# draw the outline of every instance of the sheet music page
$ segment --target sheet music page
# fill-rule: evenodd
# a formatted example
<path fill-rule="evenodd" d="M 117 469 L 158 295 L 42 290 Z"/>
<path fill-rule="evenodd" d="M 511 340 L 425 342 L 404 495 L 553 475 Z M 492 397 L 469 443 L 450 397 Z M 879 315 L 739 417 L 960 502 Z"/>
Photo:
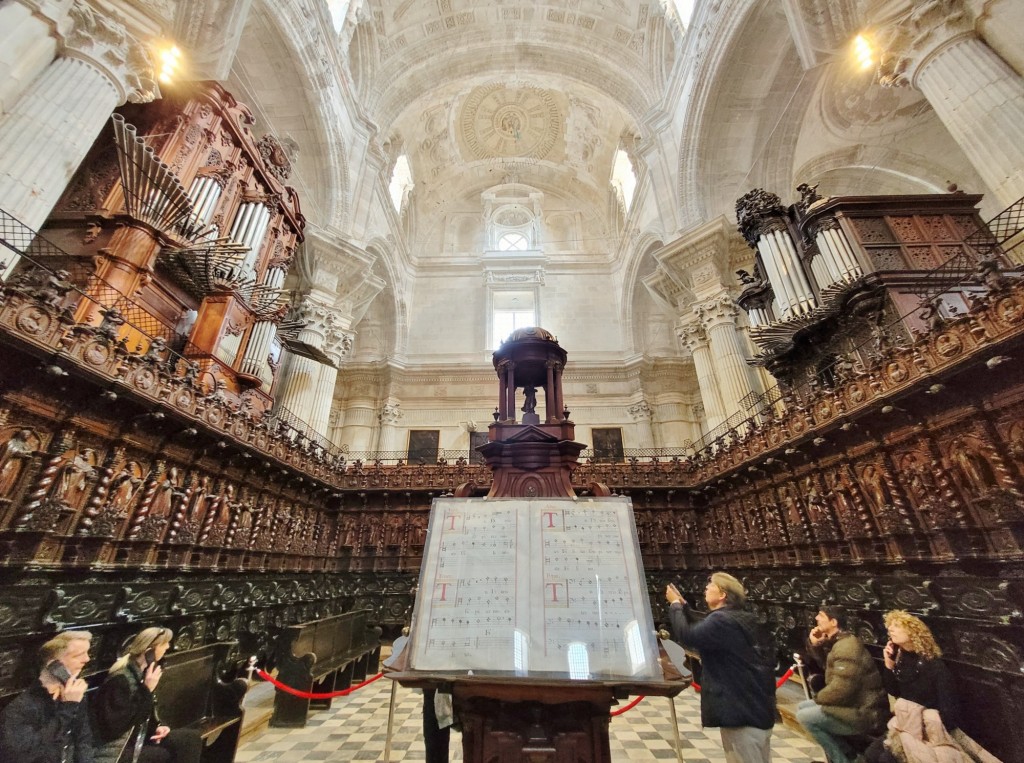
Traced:
<path fill-rule="evenodd" d="M 558 674 L 569 678 L 624 677 L 636 679 L 660 677 L 658 654 L 631 506 L 627 498 L 562 500 L 550 499 L 465 499 L 443 498 L 434 500 L 413 624 L 410 668 L 420 670 Z"/>

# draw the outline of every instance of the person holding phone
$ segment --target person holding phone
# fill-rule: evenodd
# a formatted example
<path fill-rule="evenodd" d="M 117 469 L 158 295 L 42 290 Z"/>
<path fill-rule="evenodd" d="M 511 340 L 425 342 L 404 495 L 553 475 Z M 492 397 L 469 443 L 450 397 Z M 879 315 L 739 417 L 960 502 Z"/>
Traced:
<path fill-rule="evenodd" d="M 88 686 L 80 674 L 88 662 L 92 635 L 86 631 L 67 631 L 44 643 L 40 650 L 42 669 L 37 681 L 18 696 L 0 714 L 0 761 L 16 761 L 20 763 L 94 763 L 93 740 L 88 720 L 85 695 Z"/>
<path fill-rule="evenodd" d="M 952 679 L 941 658 L 942 652 L 928 627 L 918 618 L 902 610 L 894 610 L 887 613 L 884 619 L 889 639 L 883 651 L 884 666 L 883 681 L 887 692 L 897 698 L 915 703 L 926 709 L 937 710 L 947 733 L 957 730 L 960 724 L 958 703 Z M 896 759 L 884 736 L 875 740 L 865 753 L 865 759 L 871 763 L 895 763 Z"/>
<path fill-rule="evenodd" d="M 191 730 L 173 731 L 159 721 L 155 692 L 163 671 L 159 664 L 169 648 L 174 633 L 169 628 L 149 627 L 127 640 L 121 657 L 112 665 L 91 706 L 92 724 L 97 747 L 95 763 L 197 763 L 202 750 L 202 740 Z"/>
<path fill-rule="evenodd" d="M 803 701 L 797 707 L 796 718 L 825 752 L 829 763 L 852 763 L 867 740 L 883 730 L 888 715 L 888 702 L 874 660 L 860 639 L 847 629 L 847 613 L 841 606 L 823 605 L 815 616 L 815 626 L 808 635 L 809 654 L 824 669 L 825 684 L 813 699 Z"/>
<path fill-rule="evenodd" d="M 716 572 L 709 577 L 704 596 L 710 614 L 699 621 L 678 589 L 670 583 L 666 588 L 666 599 L 670 605 L 670 621 L 673 640 L 685 647 L 699 652 L 702 666 L 701 720 L 703 727 L 719 727 L 727 763 L 771 763 L 770 742 L 775 721 L 776 693 L 774 674 L 774 647 L 768 634 L 758 622 L 755 614 L 745 608 L 746 593 L 741 581 L 726 572 Z"/>

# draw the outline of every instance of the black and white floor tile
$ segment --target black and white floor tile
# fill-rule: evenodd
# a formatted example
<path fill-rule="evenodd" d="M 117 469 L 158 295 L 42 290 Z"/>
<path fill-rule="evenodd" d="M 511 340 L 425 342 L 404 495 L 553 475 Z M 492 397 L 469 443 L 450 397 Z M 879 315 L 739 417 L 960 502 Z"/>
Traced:
<path fill-rule="evenodd" d="M 383 678 L 346 697 L 336 699 L 331 709 L 312 713 L 305 729 L 269 729 L 242 746 L 236 757 L 237 763 L 321 761 L 384 761 L 391 682 Z M 669 701 L 665 698 L 646 698 L 631 710 L 612 719 L 610 731 L 612 761 L 676 761 Z M 675 699 L 684 763 L 725 763 L 717 729 L 703 730 L 699 722 L 699 698 L 691 688 Z M 421 730 L 422 694 L 418 691 L 398 686 L 397 691 L 390 761 L 424 761 L 424 753 Z M 777 763 L 804 763 L 823 758 L 821 748 L 793 730 L 777 723 L 772 740 L 773 761 Z M 453 732 L 451 743 L 451 761 L 462 760 L 461 737 Z"/>

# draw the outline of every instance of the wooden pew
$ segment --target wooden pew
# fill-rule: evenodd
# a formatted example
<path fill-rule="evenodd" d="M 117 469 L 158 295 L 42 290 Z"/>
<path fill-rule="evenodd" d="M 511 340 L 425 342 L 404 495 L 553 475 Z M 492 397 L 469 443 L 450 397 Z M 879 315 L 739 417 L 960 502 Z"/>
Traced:
<path fill-rule="evenodd" d="M 356 610 L 338 615 L 285 627 L 277 640 L 278 681 L 286 685 L 306 692 L 329 693 L 350 687 L 353 683 L 364 680 L 370 671 L 375 671 L 379 660 L 381 628 L 367 626 L 371 610 Z M 313 700 L 296 697 L 279 689 L 275 693 L 274 713 L 269 724 L 279 727 L 305 727 L 309 708 L 324 709 L 331 707 L 332 700 Z"/>
<path fill-rule="evenodd" d="M 231 665 L 230 656 L 235 649 L 237 642 L 220 642 L 185 651 L 167 653 L 162 662 L 163 673 L 155 692 L 161 721 L 172 729 L 191 728 L 198 730 L 204 741 L 202 760 L 206 763 L 230 763 L 234 759 L 241 730 L 243 713 L 242 702 L 247 686 L 245 680 L 240 678 L 227 682 L 221 680 L 219 671 Z"/>

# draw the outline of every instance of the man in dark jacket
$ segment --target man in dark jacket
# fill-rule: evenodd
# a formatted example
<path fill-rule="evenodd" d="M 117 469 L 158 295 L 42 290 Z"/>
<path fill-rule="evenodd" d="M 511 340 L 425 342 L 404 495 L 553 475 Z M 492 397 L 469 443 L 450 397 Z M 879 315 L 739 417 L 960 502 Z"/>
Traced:
<path fill-rule="evenodd" d="M 765 635 L 754 614 L 744 609 L 745 591 L 739 580 L 725 572 L 716 572 L 709 578 L 704 597 L 711 613 L 699 623 L 692 622 L 692 611 L 677 589 L 670 584 L 666 590 L 666 597 L 671 606 L 670 614 L 673 639 L 700 654 L 702 667 L 701 710 L 702 726 L 719 727 L 727 763 L 770 763 L 770 739 L 775 720 L 776 699 L 772 660 L 765 645 Z"/>
<path fill-rule="evenodd" d="M 38 680 L 12 701 L 0 714 L 0 761 L 23 763 L 93 763 L 94 751 L 85 703 L 86 682 L 78 676 L 89 661 L 90 633 L 85 631 L 65 631 L 44 644 L 40 651 L 43 669 Z"/>
<path fill-rule="evenodd" d="M 817 614 L 815 628 L 811 631 L 808 639 L 811 657 L 825 668 L 825 686 L 817 694 L 814 700 L 806 700 L 798 706 L 796 718 L 822 747 L 830 763 L 851 763 L 858 753 L 850 739 L 881 734 L 888 716 L 888 701 L 877 666 L 860 640 L 853 634 L 846 631 L 846 616 L 841 607 L 825 606 Z"/>

